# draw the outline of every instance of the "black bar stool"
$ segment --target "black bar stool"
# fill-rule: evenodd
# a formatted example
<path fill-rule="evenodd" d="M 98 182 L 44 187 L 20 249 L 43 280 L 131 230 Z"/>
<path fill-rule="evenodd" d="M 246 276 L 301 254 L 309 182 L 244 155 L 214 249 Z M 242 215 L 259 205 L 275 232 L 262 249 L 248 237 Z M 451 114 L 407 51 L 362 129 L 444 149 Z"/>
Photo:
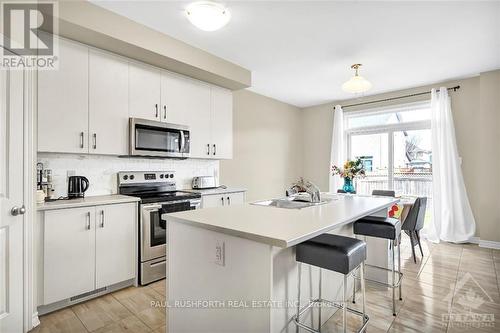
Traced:
<path fill-rule="evenodd" d="M 375 267 L 392 272 L 392 279 L 391 284 L 369 279 L 366 280 L 384 285 L 392 289 L 393 315 L 396 316 L 395 295 L 395 289 L 399 287 L 399 300 L 402 300 L 402 296 L 401 283 L 403 275 L 401 271 L 400 239 L 401 237 L 401 224 L 398 219 L 382 217 L 373 217 L 369 216 L 356 221 L 353 226 L 354 235 L 360 235 L 379 238 L 388 239 L 391 241 L 392 266 L 392 270 L 376 266 Z M 396 281 L 395 274 L 395 246 L 398 250 L 398 281 Z M 356 285 L 354 283 L 353 292 L 353 302 L 355 302 Z M 354 273 L 355 280 L 357 277 Z M 365 266 L 373 266 L 367 264 Z"/>
<path fill-rule="evenodd" d="M 297 327 L 297 332 L 300 327 L 310 332 L 317 333 L 321 332 L 321 307 L 319 313 L 319 326 L 317 330 L 300 322 L 300 316 L 310 309 L 315 303 L 323 304 L 327 304 L 343 310 L 343 332 L 346 332 L 347 326 L 347 311 L 363 317 L 363 325 L 357 332 L 363 332 L 366 328 L 369 318 L 365 313 L 365 294 L 364 271 L 364 262 L 366 258 L 366 244 L 364 241 L 349 237 L 329 234 L 323 234 L 296 246 L 296 261 L 298 261 L 298 293 L 297 312 L 293 319 Z M 300 303 L 301 267 L 302 263 L 319 267 L 319 294 L 318 299 L 309 300 L 308 304 L 301 310 Z M 330 301 L 322 299 L 321 292 L 321 269 L 326 269 L 340 273 L 344 275 L 343 286 L 343 301 L 340 305 Z M 361 287 L 363 296 L 362 312 L 347 307 L 347 278 L 358 266 L 360 270 Z"/>

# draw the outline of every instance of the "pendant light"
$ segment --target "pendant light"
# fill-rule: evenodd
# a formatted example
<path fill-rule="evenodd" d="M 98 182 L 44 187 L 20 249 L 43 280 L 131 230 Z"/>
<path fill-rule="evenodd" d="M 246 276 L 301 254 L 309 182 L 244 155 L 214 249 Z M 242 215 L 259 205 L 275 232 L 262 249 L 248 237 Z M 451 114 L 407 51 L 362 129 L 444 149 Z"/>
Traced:
<path fill-rule="evenodd" d="M 359 68 L 363 65 L 361 64 L 354 64 L 350 67 L 355 70 L 355 76 L 354 76 L 349 80 L 342 85 L 342 89 L 347 92 L 354 93 L 362 93 L 367 91 L 372 88 L 372 84 L 367 80 L 359 75 Z"/>
<path fill-rule="evenodd" d="M 195 26 L 200 29 L 204 31 L 214 31 L 219 29 L 226 25 L 229 21 L 231 17 L 229 10 L 221 4 L 215 2 L 209 1 L 198 1 L 200 2 L 195 2 L 188 5 L 185 11 L 187 17 L 190 22 Z"/>

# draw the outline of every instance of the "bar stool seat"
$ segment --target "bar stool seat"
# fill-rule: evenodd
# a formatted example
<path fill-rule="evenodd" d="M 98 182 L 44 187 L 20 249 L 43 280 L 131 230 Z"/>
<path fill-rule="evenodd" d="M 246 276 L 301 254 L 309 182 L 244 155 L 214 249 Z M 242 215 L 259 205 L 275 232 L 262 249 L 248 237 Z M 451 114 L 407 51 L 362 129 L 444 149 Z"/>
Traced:
<path fill-rule="evenodd" d="M 323 234 L 295 246 L 296 248 L 296 260 L 298 263 L 298 295 L 297 312 L 293 319 L 298 329 L 299 327 L 311 332 L 321 332 L 321 311 L 319 311 L 319 326 L 317 330 L 304 324 L 300 321 L 300 317 L 316 303 L 322 304 L 325 303 L 343 310 L 344 333 L 347 328 L 347 319 L 346 315 L 348 311 L 361 317 L 363 323 L 358 332 L 362 332 L 366 329 L 369 319 L 365 312 L 364 263 L 366 256 L 366 244 L 364 241 L 349 237 L 329 234 Z M 307 305 L 301 309 L 300 302 L 301 268 L 302 263 L 312 265 L 320 268 L 319 275 L 319 297 L 309 301 Z M 322 278 L 321 269 L 325 269 L 343 274 L 344 278 L 343 287 L 343 301 L 341 305 L 334 302 L 322 299 L 321 292 Z M 360 268 L 360 277 L 363 295 L 363 304 L 361 312 L 351 308 L 347 307 L 347 277 L 358 268 Z"/>
<path fill-rule="evenodd" d="M 394 240 L 399 238 L 399 236 L 401 233 L 401 224 L 398 219 L 381 217 L 367 217 L 362 219 L 358 220 L 354 223 L 353 228 L 354 234 L 367 236 Z"/>

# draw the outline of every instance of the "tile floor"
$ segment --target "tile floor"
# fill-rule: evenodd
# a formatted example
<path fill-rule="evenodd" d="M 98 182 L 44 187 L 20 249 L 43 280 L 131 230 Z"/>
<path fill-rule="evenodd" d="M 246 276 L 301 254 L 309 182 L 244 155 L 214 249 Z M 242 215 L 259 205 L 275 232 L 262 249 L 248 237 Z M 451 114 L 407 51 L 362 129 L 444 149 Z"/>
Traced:
<path fill-rule="evenodd" d="M 367 283 L 367 310 L 370 320 L 367 332 L 450 332 L 500 332 L 500 292 L 499 288 L 500 266 L 500 250 L 485 249 L 472 244 L 459 245 L 446 243 L 434 244 L 423 242 L 424 258 L 421 258 L 417 248 L 417 265 L 413 261 L 409 244 L 405 241 L 402 246 L 403 282 L 403 301 L 397 301 L 397 317 L 392 316 L 391 291 L 372 284 Z M 164 308 L 151 307 L 151 301 L 161 301 L 165 299 L 165 282 L 161 281 L 148 286 L 139 288 L 132 287 L 40 317 L 41 325 L 32 331 L 37 333 L 82 332 L 110 333 L 127 332 L 165 332 L 166 325 Z M 340 310 L 323 326 L 322 333 L 339 332 L 342 321 Z M 357 317 L 348 314 L 349 329 L 353 333 L 360 323 Z M 359 309 L 361 302 L 349 305 Z"/>

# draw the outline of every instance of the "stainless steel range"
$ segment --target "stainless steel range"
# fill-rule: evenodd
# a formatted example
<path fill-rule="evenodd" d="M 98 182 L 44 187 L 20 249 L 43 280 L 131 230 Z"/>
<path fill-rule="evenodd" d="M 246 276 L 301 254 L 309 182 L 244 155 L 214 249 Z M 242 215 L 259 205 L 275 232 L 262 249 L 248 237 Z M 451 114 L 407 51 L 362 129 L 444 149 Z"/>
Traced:
<path fill-rule="evenodd" d="M 162 214 L 197 209 L 201 204 L 201 194 L 176 190 L 175 171 L 164 171 L 142 172 L 130 171 L 132 172 L 119 172 L 118 176 L 119 194 L 134 196 L 141 198 L 139 209 L 139 284 L 144 285 L 166 277 L 166 236 L 167 222 L 161 218 Z"/>

